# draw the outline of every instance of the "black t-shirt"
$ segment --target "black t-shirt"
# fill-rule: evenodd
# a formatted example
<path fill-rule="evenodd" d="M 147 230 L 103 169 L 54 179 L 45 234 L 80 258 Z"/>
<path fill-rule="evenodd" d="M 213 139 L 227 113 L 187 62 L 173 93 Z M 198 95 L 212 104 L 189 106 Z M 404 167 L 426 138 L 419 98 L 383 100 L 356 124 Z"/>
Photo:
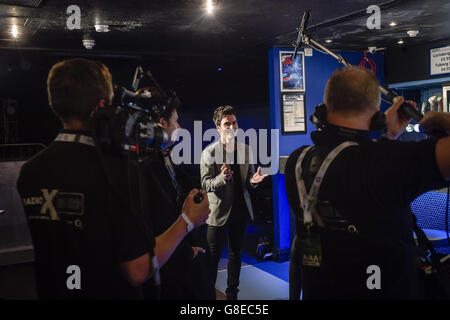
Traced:
<path fill-rule="evenodd" d="M 152 241 L 143 228 L 139 217 L 130 210 L 128 193 L 127 172 L 127 161 L 121 158 L 106 157 L 106 164 L 113 181 L 122 197 L 113 192 L 107 180 L 95 147 L 79 143 L 55 141 L 23 165 L 17 184 L 23 202 L 31 233 L 35 252 L 35 263 L 39 298 L 45 299 L 133 299 L 141 297 L 141 289 L 129 285 L 120 269 L 120 263 L 135 259 L 152 250 Z M 66 282 L 71 274 L 67 274 L 67 268 L 72 265 L 79 266 L 81 273 L 81 289 L 68 289 Z M 62 131 L 66 133 L 82 133 L 76 132 Z"/>
<path fill-rule="evenodd" d="M 230 165 L 233 172 L 234 172 L 232 176 L 233 181 L 233 194 L 234 198 L 233 199 L 232 211 L 229 216 L 233 219 L 237 219 L 249 216 L 247 207 L 245 202 L 243 189 L 241 177 L 240 166 L 237 161 L 237 149 L 234 152 L 234 163 Z"/>
<path fill-rule="evenodd" d="M 411 249 L 414 245 L 411 215 L 409 209 L 410 202 L 426 191 L 441 188 L 447 184 L 439 172 L 435 158 L 435 150 L 436 140 L 431 139 L 418 142 L 401 142 L 382 139 L 378 142 L 372 142 L 368 140 L 358 141 L 359 145 L 349 147 L 341 152 L 329 167 L 320 189 L 318 200 L 328 200 L 336 210 L 359 228 L 360 236 L 352 236 L 347 233 L 325 230 L 321 231 L 323 266 L 319 268 L 303 267 L 303 297 L 307 299 L 348 298 L 418 298 L 418 290 L 415 263 L 416 259 Z M 316 155 L 323 159 L 334 147 L 347 140 L 325 130 L 311 134 L 316 148 L 306 156 L 303 163 L 303 172 L 308 172 L 312 157 Z M 290 157 L 286 166 L 286 178 L 287 194 L 290 205 L 298 217 L 297 232 L 302 238 L 302 222 L 303 214 L 300 209 L 295 178 L 295 165 L 301 150 L 296 150 Z M 366 269 L 372 265 L 379 265 L 381 273 L 381 290 L 369 290 L 366 283 L 369 276 Z M 308 191 L 312 179 L 305 179 Z"/>

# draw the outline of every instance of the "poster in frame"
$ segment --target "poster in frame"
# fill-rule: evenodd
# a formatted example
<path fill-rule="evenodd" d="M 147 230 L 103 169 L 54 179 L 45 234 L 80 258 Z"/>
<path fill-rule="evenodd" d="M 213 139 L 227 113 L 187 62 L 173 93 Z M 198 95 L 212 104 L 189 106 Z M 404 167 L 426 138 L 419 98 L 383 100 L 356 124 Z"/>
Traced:
<path fill-rule="evenodd" d="M 280 86 L 281 92 L 305 92 L 304 52 L 298 52 L 295 61 L 293 58 L 293 51 L 279 51 L 280 71 Z"/>
<path fill-rule="evenodd" d="M 306 107 L 305 94 L 300 92 L 296 93 L 292 92 L 293 93 L 282 93 L 280 102 L 281 106 L 281 118 L 282 134 L 292 134 L 307 133 Z"/>

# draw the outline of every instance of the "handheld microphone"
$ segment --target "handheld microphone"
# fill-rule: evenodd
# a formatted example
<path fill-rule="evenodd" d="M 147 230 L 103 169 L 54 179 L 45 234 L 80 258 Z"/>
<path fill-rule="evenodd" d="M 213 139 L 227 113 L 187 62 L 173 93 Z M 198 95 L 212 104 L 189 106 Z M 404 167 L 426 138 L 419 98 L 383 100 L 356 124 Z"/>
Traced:
<path fill-rule="evenodd" d="M 199 191 L 194 197 L 194 202 L 198 204 L 202 202 L 203 198 L 203 196 Z"/>
<path fill-rule="evenodd" d="M 311 15 L 311 11 L 309 10 L 307 10 L 303 15 L 300 27 L 297 30 L 299 31 L 298 34 L 296 43 L 294 47 L 296 47 L 295 48 L 293 57 L 294 61 L 297 55 L 298 47 L 301 45 L 303 41 L 302 40 L 306 30 Z"/>

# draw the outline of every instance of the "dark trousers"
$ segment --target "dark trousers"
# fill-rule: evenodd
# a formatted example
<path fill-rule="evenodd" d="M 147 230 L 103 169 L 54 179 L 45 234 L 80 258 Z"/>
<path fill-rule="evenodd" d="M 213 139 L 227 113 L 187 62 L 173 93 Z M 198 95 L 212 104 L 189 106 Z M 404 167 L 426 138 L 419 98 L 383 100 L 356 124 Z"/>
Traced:
<path fill-rule="evenodd" d="M 297 235 L 295 235 L 292 245 L 291 252 L 289 268 L 289 300 L 299 300 L 300 298 L 302 287 L 302 257 L 300 245 L 300 241 Z"/>
<path fill-rule="evenodd" d="M 239 281 L 241 266 L 241 252 L 246 230 L 249 220 L 249 215 L 246 210 L 243 212 L 232 212 L 229 219 L 224 226 L 218 227 L 208 225 L 207 230 L 207 238 L 211 259 L 211 278 L 215 284 L 217 277 L 217 271 L 222 252 L 228 240 L 228 266 L 227 289 L 226 291 L 227 295 L 232 296 L 236 295 L 238 291 Z"/>

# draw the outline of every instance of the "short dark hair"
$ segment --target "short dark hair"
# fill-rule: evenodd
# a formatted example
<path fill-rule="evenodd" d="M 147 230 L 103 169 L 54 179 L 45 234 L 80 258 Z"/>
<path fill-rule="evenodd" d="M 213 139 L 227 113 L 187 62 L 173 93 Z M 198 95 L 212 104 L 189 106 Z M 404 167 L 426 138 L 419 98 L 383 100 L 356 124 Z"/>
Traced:
<path fill-rule="evenodd" d="M 92 112 L 98 104 L 100 100 L 105 99 L 108 104 L 113 92 L 112 77 L 107 67 L 102 63 L 80 58 L 61 61 L 55 64 L 51 69 L 48 75 L 47 84 L 47 88 L 49 104 L 56 115 L 64 122 L 68 122 L 72 120 L 87 121 Z"/>
<path fill-rule="evenodd" d="M 324 97 L 324 101 L 329 112 L 346 113 L 351 113 L 356 114 L 375 109 L 380 105 L 381 94 L 378 80 L 372 72 L 364 68 L 358 67 L 354 67 L 351 69 L 341 68 L 334 72 L 329 79 L 326 85 Z"/>
<path fill-rule="evenodd" d="M 176 112 L 178 108 L 178 106 L 172 103 L 173 104 L 169 104 L 164 108 L 165 109 L 161 111 L 159 115 L 161 120 L 161 118 L 163 118 L 167 121 L 169 121 L 171 117 L 175 110 Z"/>
<path fill-rule="evenodd" d="M 214 122 L 216 126 L 220 126 L 222 118 L 227 115 L 235 115 L 236 117 L 236 111 L 233 107 L 228 105 L 229 106 L 221 106 L 215 109 L 213 116 L 213 122 Z"/>

